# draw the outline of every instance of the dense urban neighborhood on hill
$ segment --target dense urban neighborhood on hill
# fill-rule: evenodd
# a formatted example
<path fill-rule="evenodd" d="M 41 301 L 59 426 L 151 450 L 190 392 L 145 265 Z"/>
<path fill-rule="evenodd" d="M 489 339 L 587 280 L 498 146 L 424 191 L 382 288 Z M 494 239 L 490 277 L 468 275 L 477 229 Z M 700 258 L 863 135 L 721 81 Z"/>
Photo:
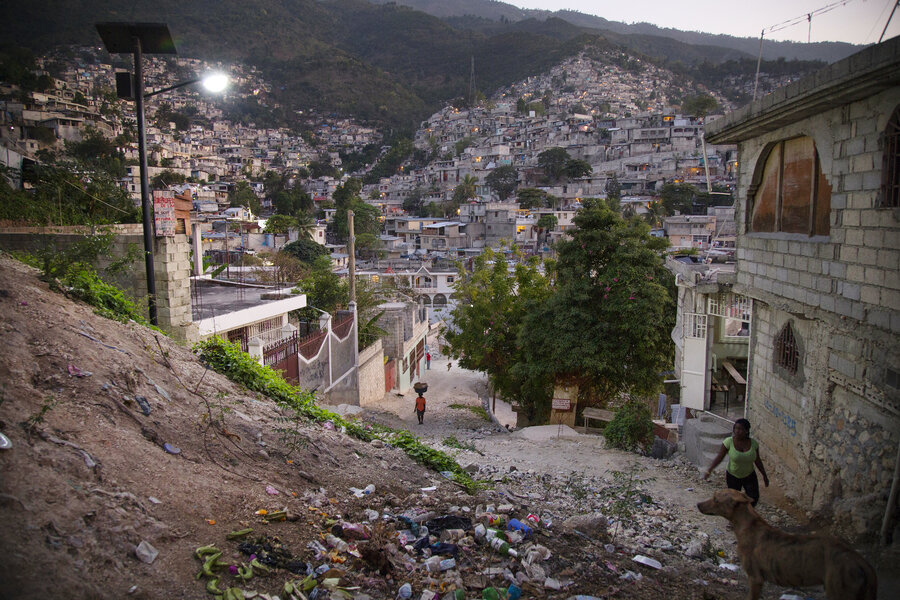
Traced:
<path fill-rule="evenodd" d="M 0 573 L 0 596 L 46 597 L 49 588 L 33 565 L 60 560 L 60 578 L 81 597 L 188 597 L 204 592 L 218 598 L 506 598 L 737 598 L 756 587 L 734 529 L 695 508 L 722 484 L 704 481 L 746 428 L 764 486 L 758 513 L 781 528 L 820 528 L 848 539 L 878 573 L 879 598 L 897 591 L 900 477 L 900 37 L 879 43 L 833 63 L 760 62 L 755 78 L 742 71 L 746 57 L 687 65 L 637 51 L 635 38 L 576 36 L 571 23 L 509 18 L 500 3 L 501 21 L 450 12 L 443 21 L 391 4 L 365 10 L 437 29 L 468 22 L 473 41 L 505 27 L 561 32 L 540 70 L 496 68 L 483 56 L 468 58 L 468 90 L 445 94 L 466 77 L 446 72 L 447 89 L 420 95 L 416 110 L 351 110 L 287 98 L 300 80 L 280 81 L 272 61 L 218 61 L 148 51 L 138 67 L 98 29 L 105 45 L 61 45 L 36 54 L 15 44 L 0 47 L 0 324 L 7 352 L 0 365 L 0 524 L 22 541 Z M 827 586 L 802 591 L 771 579 L 762 598 L 830 597 Z M 209 73 L 226 74 L 229 85 L 219 94 L 200 87 Z M 399 87 L 367 100 L 408 102 Z"/>

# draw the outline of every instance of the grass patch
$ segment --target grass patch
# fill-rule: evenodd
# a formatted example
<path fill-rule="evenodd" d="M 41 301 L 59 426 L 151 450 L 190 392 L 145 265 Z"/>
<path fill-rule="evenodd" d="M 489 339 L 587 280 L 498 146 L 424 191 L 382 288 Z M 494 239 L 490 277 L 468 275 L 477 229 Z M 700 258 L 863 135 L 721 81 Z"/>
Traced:
<path fill-rule="evenodd" d="M 451 435 L 446 438 L 442 441 L 443 445 L 448 447 L 475 452 L 483 456 L 484 454 L 480 451 L 471 443 L 466 443 L 459 441 L 456 437 Z"/>
<path fill-rule="evenodd" d="M 275 371 L 268 367 L 261 365 L 236 345 L 214 336 L 195 345 L 194 350 L 204 362 L 214 370 L 249 389 L 267 396 L 283 407 L 293 410 L 297 418 L 320 423 L 330 421 L 339 429 L 360 440 L 369 441 L 377 438 L 395 447 L 401 448 L 417 462 L 440 472 L 450 471 L 453 480 L 472 494 L 478 489 L 478 484 L 447 454 L 427 446 L 418 438 L 406 430 L 395 430 L 385 427 L 365 424 L 355 420 L 350 420 L 316 405 L 314 393 L 288 383 Z"/>
<path fill-rule="evenodd" d="M 486 421 L 491 421 L 490 416 L 484 408 L 480 406 L 474 406 L 454 403 L 449 406 L 451 409 L 464 410 L 468 410 L 474 414 L 480 417 Z"/>

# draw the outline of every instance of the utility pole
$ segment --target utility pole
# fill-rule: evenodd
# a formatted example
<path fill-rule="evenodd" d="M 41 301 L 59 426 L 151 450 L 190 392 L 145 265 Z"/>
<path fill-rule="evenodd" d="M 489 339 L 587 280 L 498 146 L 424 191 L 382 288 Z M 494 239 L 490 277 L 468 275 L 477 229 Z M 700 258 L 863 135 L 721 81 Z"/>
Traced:
<path fill-rule="evenodd" d="M 354 221 L 354 214 L 352 210 L 348 210 L 347 215 L 349 234 L 348 250 L 349 254 L 349 298 L 351 303 L 356 303 L 355 257 L 355 244 Z"/>

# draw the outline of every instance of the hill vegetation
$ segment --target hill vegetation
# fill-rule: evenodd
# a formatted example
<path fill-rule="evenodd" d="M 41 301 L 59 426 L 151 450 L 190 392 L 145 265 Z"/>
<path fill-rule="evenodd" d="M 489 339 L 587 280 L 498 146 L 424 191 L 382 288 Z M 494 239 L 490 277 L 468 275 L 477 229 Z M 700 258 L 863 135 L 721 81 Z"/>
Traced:
<path fill-rule="evenodd" d="M 725 61 L 751 61 L 752 55 L 711 45 L 693 45 L 667 37 L 602 30 L 561 13 L 562 18 L 520 11 L 513 17 L 495 12 L 503 3 L 487 3 L 494 11 L 481 16 L 444 20 L 406 6 L 351 0 L 314 1 L 234 0 L 182 2 L 137 0 L 126 9 L 96 0 L 83 1 L 76 12 L 63 0 L 50 0 L 39 4 L 13 0 L 0 6 L 0 34 L 4 39 L 38 52 L 63 44 L 101 46 L 94 24 L 105 21 L 167 22 L 181 56 L 246 63 L 260 67 L 266 80 L 273 82 L 271 102 L 242 102 L 231 113 L 263 125 L 288 122 L 294 110 L 314 109 L 351 116 L 389 127 L 409 130 L 449 100 L 468 98 L 473 57 L 476 65 L 474 85 L 483 95 L 540 72 L 587 47 L 616 47 L 652 60 L 683 67 L 683 76 L 704 80 L 704 65 L 714 66 Z M 131 59 L 126 55 L 113 58 L 125 67 Z M 436 13 L 436 3 L 422 7 Z"/>

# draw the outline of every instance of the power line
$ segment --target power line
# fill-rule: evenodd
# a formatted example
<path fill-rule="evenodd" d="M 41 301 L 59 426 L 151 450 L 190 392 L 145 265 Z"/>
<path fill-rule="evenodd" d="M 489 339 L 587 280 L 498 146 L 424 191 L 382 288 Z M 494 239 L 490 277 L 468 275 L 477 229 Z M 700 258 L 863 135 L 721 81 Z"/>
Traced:
<path fill-rule="evenodd" d="M 766 33 L 773 33 L 796 25 L 806 20 L 808 24 L 808 44 L 811 40 L 811 35 L 812 17 L 824 14 L 847 4 L 853 0 L 840 0 L 838 1 L 797 17 L 782 22 L 763 29 L 760 35 L 760 44 L 757 68 L 754 85 L 753 100 L 756 100 L 757 96 L 759 78 L 761 63 L 763 39 Z"/>
<path fill-rule="evenodd" d="M 840 0 L 838 1 L 797 17 L 785 21 L 771 26 L 767 28 L 763 29 L 763 34 L 768 33 L 773 33 L 793 26 L 806 21 L 811 24 L 812 17 L 827 13 L 834 9 L 845 5 L 853 0 Z"/>

